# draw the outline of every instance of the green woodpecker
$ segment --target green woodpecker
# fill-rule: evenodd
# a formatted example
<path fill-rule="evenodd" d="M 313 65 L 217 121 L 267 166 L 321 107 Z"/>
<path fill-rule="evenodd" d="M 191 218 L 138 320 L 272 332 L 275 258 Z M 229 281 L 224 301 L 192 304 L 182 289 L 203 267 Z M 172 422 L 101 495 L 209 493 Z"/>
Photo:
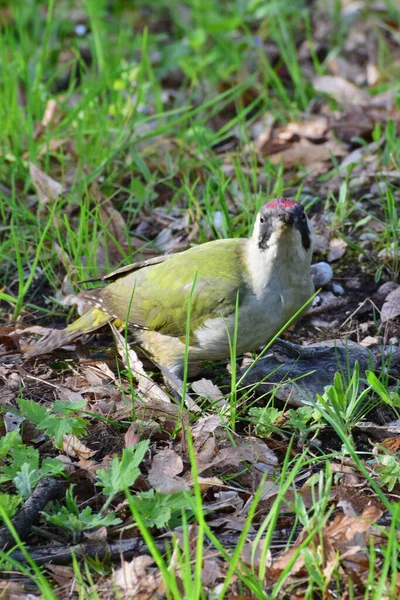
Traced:
<path fill-rule="evenodd" d="M 141 268 L 136 264 L 123 268 L 107 277 L 115 280 L 104 288 L 81 292 L 81 296 L 94 307 L 64 330 L 53 332 L 26 353 L 27 359 L 45 353 L 99 328 L 115 318 L 129 323 L 137 341 L 155 360 L 178 376 L 182 376 L 185 353 L 185 340 L 189 302 L 190 300 L 190 333 L 188 353 L 189 371 L 195 371 L 202 361 L 229 358 L 230 344 L 234 338 L 237 301 L 237 354 L 253 350 L 268 342 L 309 299 L 314 291 L 310 270 L 313 243 L 312 228 L 303 208 L 299 203 L 283 198 L 277 198 L 264 205 L 258 213 L 252 235 L 249 239 L 237 238 L 212 241 L 166 257 Z"/>

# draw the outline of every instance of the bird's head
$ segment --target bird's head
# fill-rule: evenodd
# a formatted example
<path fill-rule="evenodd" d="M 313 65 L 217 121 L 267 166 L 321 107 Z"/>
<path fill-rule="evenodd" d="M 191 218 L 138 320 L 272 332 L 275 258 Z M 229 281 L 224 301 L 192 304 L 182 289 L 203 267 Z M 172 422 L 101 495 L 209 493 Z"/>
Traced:
<path fill-rule="evenodd" d="M 258 213 L 252 237 L 261 251 L 265 251 L 272 246 L 283 242 L 289 248 L 294 251 L 311 256 L 313 244 L 313 229 L 302 205 L 295 201 L 280 197 L 272 200 L 264 205 Z"/>

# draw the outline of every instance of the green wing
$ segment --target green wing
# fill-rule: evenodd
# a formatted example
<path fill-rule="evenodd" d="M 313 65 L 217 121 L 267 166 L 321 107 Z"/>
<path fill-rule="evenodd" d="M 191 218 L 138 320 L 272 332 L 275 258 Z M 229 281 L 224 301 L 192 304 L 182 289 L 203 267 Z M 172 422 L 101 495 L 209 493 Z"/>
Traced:
<path fill-rule="evenodd" d="M 194 281 L 196 277 L 191 305 L 191 334 L 206 320 L 218 316 L 227 316 L 235 312 L 236 299 L 238 291 L 240 304 L 248 288 L 246 277 L 246 270 L 243 260 L 244 239 L 229 239 L 210 242 L 172 256 L 163 263 L 146 267 L 123 277 L 97 292 L 103 308 L 112 315 L 129 322 L 168 335 L 183 338 L 186 332 L 187 312 Z"/>

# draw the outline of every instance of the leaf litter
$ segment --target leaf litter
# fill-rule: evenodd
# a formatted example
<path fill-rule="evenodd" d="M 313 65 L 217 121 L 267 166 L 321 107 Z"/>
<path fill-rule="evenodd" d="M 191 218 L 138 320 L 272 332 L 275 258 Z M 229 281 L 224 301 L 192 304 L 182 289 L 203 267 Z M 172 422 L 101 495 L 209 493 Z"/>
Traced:
<path fill-rule="evenodd" d="M 79 484 L 75 491 L 81 504 L 97 508 L 106 502 L 98 488 L 98 472 L 110 469 L 114 458 L 129 449 L 133 454 L 143 439 L 150 443 L 130 492 L 144 497 L 149 506 L 177 494 L 193 494 L 194 483 L 186 438 L 190 431 L 207 521 L 213 532 L 231 548 L 238 542 L 257 489 L 263 486 L 259 504 L 241 553 L 241 566 L 262 569 L 264 589 L 271 590 L 285 568 L 290 567 L 283 598 L 295 587 L 300 595 L 304 590 L 310 551 L 322 557 L 319 567 L 334 598 L 336 574 L 351 581 L 361 595 L 368 585 L 368 556 L 366 549 L 372 541 L 379 544 L 386 525 L 375 526 L 385 512 L 357 465 L 332 462 L 333 482 L 323 520 L 288 533 L 299 498 L 308 509 L 314 508 L 313 474 L 304 468 L 302 473 L 309 482 L 302 486 L 299 481 L 283 495 L 273 546 L 266 546 L 259 527 L 280 494 L 279 477 L 290 438 L 294 436 L 291 457 L 300 454 L 308 441 L 310 457 L 321 450 L 339 451 L 339 442 L 325 424 L 316 430 L 313 439 L 293 427 L 294 416 L 277 381 L 268 386 L 282 412 L 279 423 L 284 424 L 267 435 L 254 435 L 254 423 L 240 417 L 234 432 L 229 421 L 228 373 L 194 382 L 183 403 L 176 401 L 172 379 L 165 374 L 164 381 L 148 369 L 118 330 L 112 329 L 119 355 L 104 351 L 105 332 L 86 337 L 72 359 L 68 350 L 58 350 L 47 360 L 18 366 L 20 351 L 34 342 L 35 336 L 46 332 L 29 313 L 14 327 L 7 326 L 0 334 L 0 402 L 11 415 L 17 413 L 19 396 L 45 407 L 55 428 L 67 419 L 77 431 L 63 435 L 57 449 L 48 430 L 41 436 L 26 416 L 8 427 L 3 417 L 2 432 L 16 431 L 41 457 L 59 457 L 70 480 Z M 327 61 L 327 75 L 313 71 L 309 44 L 298 45 L 300 65 L 317 95 L 306 111 L 285 123 L 266 112 L 247 125 L 252 137 L 243 148 L 238 147 L 238 136 L 225 147 L 215 148 L 223 172 L 233 180 L 227 191 L 228 216 L 233 220 L 240 215 L 241 194 L 234 195 L 238 162 L 245 174 L 250 160 L 256 160 L 257 186 L 263 186 L 264 171 L 272 165 L 283 169 L 284 195 L 295 196 L 301 180 L 301 200 L 316 200 L 309 211 L 317 231 L 316 259 L 332 262 L 334 279 L 323 289 L 335 298 L 334 284 L 342 286 L 344 305 L 323 321 L 306 319 L 294 329 L 296 337 L 307 344 L 337 336 L 375 349 L 374 358 L 381 360 L 390 347 L 394 358 L 399 339 L 398 246 L 396 239 L 382 247 L 381 231 L 385 231 L 384 184 L 400 180 L 395 157 L 382 147 L 389 144 L 391 127 L 398 128 L 400 117 L 395 90 L 380 91 L 385 76 L 377 62 L 368 20 L 361 19 L 360 3 L 346 2 L 341 6 L 342 18 L 351 13 L 356 15 L 341 54 Z M 98 177 L 90 186 L 90 207 L 99 214 L 100 235 L 81 249 L 81 263 L 87 253 L 96 253 L 96 276 L 104 275 L 131 255 L 131 249 L 140 250 L 144 259 L 187 248 L 201 231 L 210 239 L 219 221 L 205 222 L 198 207 L 189 209 L 184 194 L 170 211 L 167 198 L 172 192 L 165 187 L 158 194 L 157 207 L 143 207 L 133 220 Z M 53 156 L 47 173 L 32 161 L 28 166 L 35 193 L 24 200 L 38 219 L 68 193 L 74 180 L 77 155 L 75 139 L 57 134 L 64 115 L 56 98 L 50 98 L 34 131 L 38 145 L 36 161 L 43 165 L 48 148 Z M 153 558 L 144 552 L 127 560 L 115 559 L 111 578 L 95 581 L 96 592 L 111 597 L 114 584 L 125 598 L 165 597 L 165 583 Z M 375 411 L 373 420 L 354 423 L 359 449 L 384 456 L 382 447 L 395 454 L 399 450 L 396 422 Z M 59 291 L 57 305 L 84 308 L 75 287 L 81 276 L 74 259 L 54 241 L 52 249 L 58 257 Z M 170 160 L 179 165 L 179 146 L 171 133 L 138 144 L 150 174 L 164 177 L 166 162 L 160 159 L 160 148 L 167 149 Z M 202 582 L 210 597 L 217 597 L 230 562 L 207 541 L 201 574 Z M 121 493 L 107 505 L 123 519 L 127 528 L 99 527 L 101 542 L 139 535 Z M 209 174 L 201 168 L 201 150 L 192 142 L 186 149 L 194 164 L 187 160 L 176 172 L 176 188 L 187 178 L 204 183 Z M 46 572 L 67 593 L 74 574 L 70 567 L 47 563 Z M 323 56 L 327 48 L 326 19 L 313 22 L 314 51 Z M 165 528 L 184 546 L 182 528 L 171 520 L 151 529 L 158 543 Z M 176 547 L 168 562 L 182 584 L 182 564 Z M 262 408 L 265 403 L 265 388 L 261 386 L 245 400 Z M 69 170 L 62 176 L 55 156 L 62 151 L 70 157 Z M 195 554 L 197 525 L 189 524 L 188 539 L 192 560 Z M 231 598 L 239 597 L 238 571 L 230 579 Z M 74 207 L 67 212 L 73 231 L 78 229 L 79 214 Z M 42 545 L 34 532 L 26 532 L 31 551 Z M 386 290 L 375 282 L 377 263 L 381 264 Z M 394 359 L 386 371 L 392 386 L 398 369 Z M 268 50 L 271 59 L 281 54 L 274 42 Z M 13 479 L 5 481 L 6 492 L 14 492 Z M 130 182 L 121 170 L 121 190 Z M 400 60 L 398 46 L 393 46 L 395 64 Z M 374 304 L 364 301 L 381 291 Z M 127 152 L 124 158 L 128 164 L 134 155 Z M 392 497 L 400 492 L 397 480 Z M 259 371 L 254 385 L 265 376 Z M 339 226 L 345 237 L 336 237 Z M 367 59 L 360 49 L 368 47 Z M 64 533 L 63 545 L 70 542 Z M 154 240 L 151 248 L 145 238 Z M 376 140 L 377 131 L 385 132 Z"/>

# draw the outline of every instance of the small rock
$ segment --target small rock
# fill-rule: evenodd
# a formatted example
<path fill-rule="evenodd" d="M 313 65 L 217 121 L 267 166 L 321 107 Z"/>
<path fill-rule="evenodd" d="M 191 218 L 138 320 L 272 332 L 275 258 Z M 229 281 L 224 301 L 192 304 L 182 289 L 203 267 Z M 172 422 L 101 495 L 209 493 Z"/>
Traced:
<path fill-rule="evenodd" d="M 307 347 L 325 351 L 314 358 L 303 360 L 289 359 L 283 363 L 274 356 L 263 357 L 246 376 L 244 384 L 249 385 L 259 384 L 256 389 L 257 395 L 262 395 L 266 392 L 270 392 L 275 384 L 274 392 L 277 398 L 293 406 L 302 406 L 307 398 L 314 399 L 317 393 L 323 395 L 324 387 L 332 384 L 336 372 L 342 370 L 346 373 L 352 372 L 355 362 L 358 361 L 361 375 L 377 362 L 371 351 L 356 343 L 348 340 L 328 340 L 307 346 Z M 267 377 L 267 381 L 261 381 Z M 296 383 L 291 382 L 297 379 Z"/>
<path fill-rule="evenodd" d="M 381 285 L 374 294 L 373 297 L 374 302 L 378 304 L 382 303 L 385 300 L 389 293 L 393 291 L 399 287 L 399 284 L 394 281 L 388 281 Z"/>
<path fill-rule="evenodd" d="M 390 358 L 390 366 L 391 370 L 394 366 L 400 365 L 400 349 L 399 347 L 389 346 L 385 346 L 384 351 L 384 355 L 386 358 Z"/>
<path fill-rule="evenodd" d="M 326 286 L 330 282 L 333 276 L 333 272 L 332 268 L 328 263 L 324 262 L 320 262 L 310 266 L 312 267 L 310 268 L 311 272 L 311 276 L 315 286 L 317 289 Z"/>
<path fill-rule="evenodd" d="M 389 344 L 394 346 L 398 346 L 399 344 L 399 339 L 397 337 L 393 337 L 389 339 Z"/>
<path fill-rule="evenodd" d="M 360 241 L 369 240 L 373 240 L 377 238 L 378 236 L 378 234 L 373 232 L 368 232 L 360 235 L 359 238 Z"/>
<path fill-rule="evenodd" d="M 384 196 L 386 193 L 387 187 L 387 183 L 383 181 L 379 181 L 381 182 L 377 182 L 372 185 L 370 190 L 373 195 L 376 196 Z"/>
<path fill-rule="evenodd" d="M 319 295 L 315 296 L 315 297 L 312 302 L 312 307 L 319 306 L 321 303 L 321 299 Z"/>
<path fill-rule="evenodd" d="M 323 305 L 324 304 L 334 301 L 332 300 L 335 300 L 335 297 L 332 291 L 324 291 L 320 293 L 320 297 Z"/>
<path fill-rule="evenodd" d="M 335 329 L 339 324 L 339 320 L 336 320 L 329 322 L 325 320 L 316 317 L 310 320 L 310 324 L 318 329 L 331 330 Z"/>
<path fill-rule="evenodd" d="M 360 345 L 361 345 L 366 348 L 368 348 L 374 346 L 379 345 L 380 341 L 378 337 L 372 336 L 366 336 L 361 342 L 360 340 Z"/>
<path fill-rule="evenodd" d="M 344 294 L 345 292 L 344 288 L 339 284 L 335 283 L 333 283 L 332 286 L 332 290 L 335 295 L 339 296 Z"/>
<path fill-rule="evenodd" d="M 310 325 L 319 329 L 323 329 L 328 330 L 331 328 L 331 323 L 322 319 L 318 318 L 314 318 L 310 320 Z"/>

